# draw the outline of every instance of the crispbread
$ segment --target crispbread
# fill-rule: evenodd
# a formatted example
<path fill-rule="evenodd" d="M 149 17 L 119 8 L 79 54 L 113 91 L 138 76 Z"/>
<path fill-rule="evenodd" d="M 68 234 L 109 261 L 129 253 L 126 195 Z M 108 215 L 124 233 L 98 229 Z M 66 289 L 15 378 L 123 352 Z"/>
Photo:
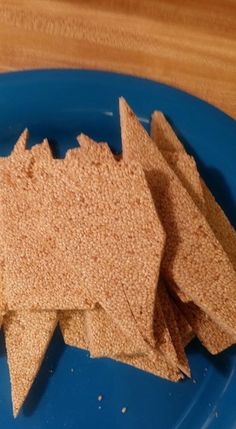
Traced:
<path fill-rule="evenodd" d="M 77 310 L 71 311 L 59 311 L 59 323 L 60 327 L 65 343 L 69 345 L 83 349 L 88 349 L 87 336 L 85 328 L 85 311 Z"/>
<path fill-rule="evenodd" d="M 142 354 L 142 347 L 139 351 L 137 344 L 132 341 L 132 338 L 125 336 L 123 332 L 119 327 L 113 320 L 111 316 L 98 304 L 94 309 L 90 311 L 86 311 L 86 331 L 87 335 L 88 347 L 92 357 L 98 357 L 107 356 L 112 357 L 122 354 L 127 355 Z"/>
<path fill-rule="evenodd" d="M 125 355 L 120 355 L 112 358 L 118 361 L 128 364 L 153 374 L 175 382 L 182 378 L 177 368 L 175 369 L 167 363 L 162 354 L 163 353 L 157 353 L 155 363 L 151 357 L 140 355 L 135 355 L 131 356 Z M 87 335 L 85 328 L 84 312 L 80 311 L 71 312 L 71 317 L 69 322 L 65 319 L 61 321 L 61 313 L 60 316 L 60 325 L 66 345 L 67 344 L 71 346 L 82 348 L 88 348 L 87 339 L 86 341 Z M 63 327 L 64 320 L 67 322 Z M 65 317 L 62 315 L 63 319 Z M 67 314 L 70 312 L 66 312 Z"/>
<path fill-rule="evenodd" d="M 172 342 L 174 345 L 177 356 L 177 365 L 180 370 L 186 375 L 190 377 L 191 374 L 187 358 L 185 353 L 181 335 L 176 321 L 175 314 L 174 309 L 173 311 L 172 303 L 166 289 L 166 286 L 163 280 L 159 282 L 159 287 L 157 292 L 159 296 L 160 302 L 160 308 L 162 308 L 165 321 L 166 321 L 167 327 L 171 337 Z M 168 359 L 167 362 L 171 363 Z M 158 343 L 158 338 L 157 341 Z"/>
<path fill-rule="evenodd" d="M 138 350 L 139 344 L 133 343 L 132 338 L 126 337 L 122 331 L 109 314 L 98 304 L 92 311 L 88 311 L 85 316 L 86 324 L 87 340 L 90 352 L 93 357 L 97 357 L 108 356 L 112 357 L 121 354 L 119 353 L 129 354 L 135 354 L 142 353 L 143 350 Z M 88 162 L 89 159 L 94 164 L 101 162 L 110 162 L 113 157 L 112 153 L 106 143 L 98 143 L 93 140 L 84 134 L 80 134 L 78 137 L 78 141 L 80 145 L 80 150 L 73 150 L 73 154 L 69 151 L 68 156 L 75 156 L 82 162 Z"/>
<path fill-rule="evenodd" d="M 18 311 L 16 312 L 9 312 L 5 315 L 3 324 L 7 351 L 7 357 L 10 375 L 12 392 L 13 410 L 14 416 L 17 415 L 28 393 L 40 367 L 45 353 L 54 330 L 57 322 L 54 316 L 54 312 L 44 312 Z"/>
<path fill-rule="evenodd" d="M 182 145 L 169 123 L 167 122 L 163 113 L 159 111 L 154 111 L 152 115 L 151 124 L 151 138 L 156 142 L 158 142 L 158 146 L 159 150 L 163 151 L 168 151 L 175 152 L 175 151 L 184 153 L 184 149 Z"/>
<path fill-rule="evenodd" d="M 12 394 L 14 415 L 16 416 L 20 409 L 25 399 L 37 373 L 45 352 L 54 330 L 57 322 L 57 314 L 53 310 L 49 315 L 45 311 L 45 318 L 43 312 L 39 314 L 25 311 L 18 312 L 7 314 L 4 320 L 4 328 L 6 340 L 6 348 L 12 387 Z M 14 148 L 14 156 L 19 163 L 25 151 L 29 131 L 25 130 L 19 138 Z M 45 141 L 41 148 L 41 156 L 51 156 L 50 150 Z M 4 219 L 0 216 L 0 232 L 1 249 L 4 250 L 4 236 L 2 233 L 2 227 Z M 1 274 L 3 274 L 4 258 L 4 251 L 2 254 L 2 270 Z M 0 160 L 4 169 L 5 158 Z M 39 340 L 39 343 L 34 341 Z"/>
<path fill-rule="evenodd" d="M 191 341 L 194 337 L 194 333 L 192 328 L 183 314 L 175 303 L 173 299 L 172 300 L 170 295 L 171 305 L 172 303 L 172 309 L 174 312 L 175 319 L 177 324 L 178 328 L 182 341 L 183 346 L 186 347 Z"/>
<path fill-rule="evenodd" d="M 53 233 L 60 239 L 56 229 L 51 231 L 50 218 L 47 213 L 50 209 L 50 203 L 47 209 L 47 202 L 53 195 L 55 203 L 56 196 L 47 185 L 50 177 L 50 169 L 52 165 L 56 169 L 56 161 L 51 159 L 46 149 L 47 141 L 33 147 L 31 151 L 27 150 L 23 153 L 20 149 L 24 146 L 18 143 L 1 171 L 2 186 L 1 191 L 1 196 L 4 200 L 5 213 L 4 218 L 4 232 L 7 242 L 5 258 L 5 290 L 8 303 L 10 309 L 53 309 L 69 307 L 71 302 L 79 308 L 91 308 L 93 304 L 88 297 L 88 292 L 83 290 L 82 294 L 78 293 L 76 297 L 74 287 L 72 291 L 74 295 L 69 298 L 69 304 L 66 298 L 70 295 L 71 288 L 63 288 L 63 281 L 56 283 L 56 273 L 58 269 L 58 262 L 53 255 Z M 50 283 L 50 279 L 55 286 L 53 294 L 50 288 L 44 286 Z M 41 284 L 35 287 L 35 283 L 41 272 Z M 45 256 L 41 260 L 39 256 L 37 247 L 39 243 L 39 252 Z M 32 246 L 34 252 L 31 257 L 29 250 Z M 47 258 L 49 252 L 51 256 L 51 261 Z M 44 273 L 49 275 L 44 279 Z M 51 262 L 51 275 L 49 266 Z M 75 288 L 79 293 L 79 287 Z"/>
<path fill-rule="evenodd" d="M 25 162 L 25 166 L 30 167 L 30 177 L 27 168 L 22 180 L 27 188 L 27 193 L 21 190 L 22 178 L 14 177 L 16 184 L 10 191 L 17 199 L 18 212 L 20 216 L 20 229 L 14 203 L 12 207 L 4 201 L 6 218 L 11 220 L 5 224 L 5 232 L 12 232 L 7 244 L 7 264 L 14 268 L 7 273 L 7 297 L 10 308 L 25 308 L 68 309 L 79 308 L 80 291 L 85 291 L 96 297 L 127 334 L 143 342 L 144 351 L 148 349 L 145 336 L 152 338 L 152 301 L 155 293 L 163 244 L 163 230 L 158 220 L 146 181 L 141 168 L 135 164 L 127 166 L 124 162 L 100 163 L 93 166 L 93 180 L 91 181 L 91 162 L 78 163 L 75 159 L 55 160 L 40 159 L 33 164 L 29 154 Z M 23 262 L 27 267 L 27 271 L 22 268 L 22 232 L 27 250 Z M 140 300 L 134 299 L 136 292 L 145 284 Z M 142 317 L 136 317 L 142 307 L 149 310 Z M 29 285 L 37 284 L 32 297 Z M 3 183 L 6 178 L 4 172 L 1 172 Z M 27 207 L 27 217 L 23 216 Z M 24 172 L 23 159 L 21 168 Z M 118 227 L 114 231 L 114 223 Z M 21 246 L 16 243 L 16 237 Z"/>
<path fill-rule="evenodd" d="M 79 143 L 81 147 L 79 157 L 80 164 L 91 162 L 92 168 L 102 162 L 119 164 L 115 161 L 111 151 L 106 143 L 97 143 L 82 133 L 78 138 Z M 95 354 L 99 353 L 99 341 L 105 333 L 106 328 L 103 327 L 104 332 L 98 333 L 98 324 L 100 329 L 102 326 L 102 319 L 105 324 L 109 317 L 105 314 L 102 314 L 104 310 L 103 308 L 99 308 L 96 313 L 88 315 L 90 328 L 89 332 L 90 334 L 90 342 L 91 348 Z M 138 324 L 141 322 L 145 328 L 147 325 L 146 315 L 140 307 L 135 310 L 135 299 L 132 299 L 132 295 L 129 295 L 129 291 L 127 288 L 126 294 L 129 304 Z M 158 245 L 160 246 L 159 253 L 161 257 L 165 237 L 162 227 L 158 219 L 159 231 Z M 136 353 L 140 353 L 139 344 L 132 341 L 131 339 L 130 346 L 130 354 L 134 354 L 134 345 L 136 348 Z M 117 354 L 118 350 L 118 345 L 116 340 L 116 344 L 111 342 L 108 346 L 110 353 L 113 345 L 114 354 Z M 152 331 L 153 314 L 151 309 L 148 316 L 150 329 Z M 148 308 L 153 309 L 155 292 L 152 292 L 152 298 L 153 302 L 149 301 Z M 152 346 L 155 346 L 155 338 L 153 342 L 150 336 L 148 340 Z M 127 339 L 123 340 L 119 339 L 123 345 L 125 340 L 127 346 L 126 348 L 128 352 L 128 344 Z M 113 329 L 114 339 L 115 335 L 116 323 L 113 323 Z M 158 262 L 156 279 L 158 279 L 159 271 L 159 262 Z M 113 340 L 110 333 L 107 335 L 107 339 Z M 104 352 L 101 343 L 101 353 L 103 356 Z M 113 181 L 113 174 L 111 174 L 110 180 Z M 140 295 L 140 291 L 137 290 L 136 295 Z M 92 342 L 95 344 L 93 348 Z M 105 345 L 104 340 L 102 345 Z M 133 294 L 134 290 L 130 292 Z M 119 335 L 118 331 L 117 335 Z"/>
<path fill-rule="evenodd" d="M 209 189 L 203 180 L 199 175 L 196 164 L 193 158 L 186 153 L 184 147 L 174 132 L 163 114 L 157 111 L 152 114 L 151 133 L 152 137 L 178 176 L 192 197 L 194 201 L 206 216 L 208 222 L 232 263 L 235 270 L 236 270 L 236 232 L 222 209 L 217 202 Z M 171 154 L 167 151 L 176 152 L 176 154 Z M 178 155 L 177 159 L 174 157 Z"/>
<path fill-rule="evenodd" d="M 190 195 L 197 206 L 205 216 L 207 212 L 203 190 L 201 184 L 200 176 L 195 162 L 194 158 L 190 156 L 186 153 L 181 151 L 177 152 L 173 152 L 161 150 L 164 157 L 168 163 L 180 180 L 183 185 Z M 157 142 L 158 148 L 159 146 Z"/>
<path fill-rule="evenodd" d="M 132 342 L 130 338 L 125 337 L 123 333 L 110 317 L 100 306 L 90 311 L 86 311 L 87 331 L 88 346 L 92 356 L 96 357 L 105 356 L 113 357 L 115 358 L 121 356 L 137 356 L 142 354 L 142 350 L 138 350 L 137 345 Z M 162 355 L 164 360 L 171 366 L 174 368 L 180 368 L 185 374 L 189 375 L 187 360 L 183 363 L 184 359 L 182 355 L 175 347 L 176 344 L 174 334 L 179 334 L 174 328 L 173 326 L 167 326 L 164 317 L 162 307 L 163 305 L 167 307 L 165 296 L 165 292 L 163 290 L 162 297 L 162 302 L 156 300 L 157 309 L 154 316 L 154 329 L 156 341 L 155 352 L 152 359 L 159 361 L 159 355 Z M 171 337 L 169 330 L 172 334 Z"/>
<path fill-rule="evenodd" d="M 226 333 L 215 323 L 209 318 L 207 314 L 203 312 L 200 308 L 193 303 L 183 303 L 176 295 L 175 298 L 177 304 L 182 313 L 183 313 L 191 326 L 193 330 L 202 343 L 211 354 L 216 354 L 222 351 L 230 346 L 236 342 L 234 338 Z"/>
<path fill-rule="evenodd" d="M 164 257 L 162 261 L 162 271 L 169 284 L 175 283 L 201 308 L 228 333 L 235 336 L 236 327 L 236 275 L 230 262 L 205 219 L 178 178 L 165 160 L 158 148 L 145 131 L 132 111 L 122 98 L 120 104 L 122 140 L 124 159 L 139 161 L 143 167 L 159 214 L 167 235 Z"/>
<path fill-rule="evenodd" d="M 235 270 L 236 270 L 236 231 L 230 223 L 224 212 L 220 206 L 217 202 L 209 189 L 203 180 L 201 180 L 201 184 L 205 201 L 207 213 L 207 220 L 215 234 L 228 256 Z"/>
<path fill-rule="evenodd" d="M 158 135 L 157 146 L 161 146 L 163 155 L 178 176 L 196 204 L 204 215 L 219 241 L 223 246 L 235 268 L 236 255 L 235 251 L 236 245 L 235 232 L 222 210 L 203 181 L 198 174 L 197 167 L 192 157 L 187 154 L 177 136 L 173 137 L 173 133 L 165 134 L 165 130 L 171 128 L 163 115 L 158 112 L 153 115 L 152 124 L 152 130 L 156 131 L 154 138 Z M 179 306 L 199 338 L 207 349 L 214 354 L 218 353 L 228 347 L 236 341 L 226 333 L 215 323 L 198 307 L 193 303 L 182 303 L 183 297 L 179 292 L 177 288 L 174 289 L 178 296 L 177 302 Z M 165 141 L 169 150 L 163 150 Z M 190 300 L 185 297 L 184 301 Z"/>
<path fill-rule="evenodd" d="M 104 310 L 101 306 L 98 306 L 96 310 L 90 312 L 86 315 L 87 325 L 87 330 L 90 353 L 94 356 L 116 356 L 122 353 L 123 354 L 131 355 L 141 353 L 137 344 L 132 342 L 132 339 L 125 338 L 124 336 L 112 319 Z M 175 349 L 173 345 L 171 337 L 164 318 L 159 299 L 156 302 L 154 320 L 155 318 L 155 338 L 156 342 L 155 347 L 158 347 L 165 357 L 168 362 L 174 367 L 178 367 L 178 357 Z M 81 163 L 84 157 L 86 163 L 88 159 L 95 163 L 100 162 L 107 157 L 107 161 L 112 155 L 110 149 L 106 144 L 100 143 L 98 144 L 83 134 L 78 137 L 78 141 L 81 147 L 79 155 Z"/>
<path fill-rule="evenodd" d="M 120 329 L 108 314 L 104 310 L 101 306 L 97 306 L 94 310 L 86 312 L 87 339 L 90 351 L 93 356 L 116 356 L 122 353 L 122 355 L 131 355 L 143 352 L 137 349 L 137 344 L 133 343 L 131 338 L 126 338 Z M 69 157 L 73 156 L 80 160 L 80 162 L 88 162 L 88 159 L 95 163 L 104 161 L 104 157 L 112 157 L 111 153 L 107 145 L 102 144 L 98 144 L 83 134 L 78 137 L 78 140 L 82 150 L 78 151 L 74 150 L 68 154 Z M 164 320 L 161 308 L 158 308 L 158 316 L 156 319 L 156 330 L 155 328 L 156 340 L 158 346 L 165 356 L 165 357 L 172 365 L 177 367 L 178 361 L 175 350 L 172 344 L 171 337 L 165 324 L 163 324 Z M 159 312 L 161 312 L 162 318 L 160 318 Z"/>

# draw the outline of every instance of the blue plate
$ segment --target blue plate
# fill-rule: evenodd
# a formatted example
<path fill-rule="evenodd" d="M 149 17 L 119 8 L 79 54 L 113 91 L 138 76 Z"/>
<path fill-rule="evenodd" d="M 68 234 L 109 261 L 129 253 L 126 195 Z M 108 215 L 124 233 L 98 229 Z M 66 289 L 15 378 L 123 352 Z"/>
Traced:
<path fill-rule="evenodd" d="M 108 359 L 90 359 L 87 352 L 64 346 L 59 330 L 57 330 L 35 383 L 19 417 L 14 421 L 12 414 L 9 377 L 3 338 L 1 338 L 0 359 L 0 427 L 4 429 L 79 429 L 87 428 L 120 429 L 124 428 L 135 429 L 231 429 L 236 428 L 236 347 L 212 358 L 196 340 L 187 349 L 194 379 L 175 384 Z M 235 174 L 236 156 L 236 123 L 223 113 L 198 99 L 170 87 L 150 81 L 111 73 L 71 70 L 51 70 L 4 74 L 0 76 L 0 156 L 9 154 L 19 134 L 25 126 L 29 127 L 32 143 L 39 142 L 46 136 L 50 139 L 55 156 L 62 157 L 68 148 L 76 145 L 75 136 L 82 131 L 99 140 L 107 140 L 115 152 L 121 150 L 118 111 L 118 97 L 123 94 L 147 129 L 153 109 L 160 109 L 166 114 L 189 151 L 196 157 L 202 175 L 231 220 L 235 225 L 236 178 Z M 125 405 L 127 412 L 122 415 L 121 410 Z M 97 398 L 99 394 L 104 396 L 100 403 Z"/>

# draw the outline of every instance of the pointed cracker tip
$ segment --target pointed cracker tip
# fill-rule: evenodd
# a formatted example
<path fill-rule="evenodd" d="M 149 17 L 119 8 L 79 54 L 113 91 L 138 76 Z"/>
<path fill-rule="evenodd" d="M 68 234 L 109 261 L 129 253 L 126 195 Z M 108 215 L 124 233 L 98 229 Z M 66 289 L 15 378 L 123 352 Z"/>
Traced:
<path fill-rule="evenodd" d="M 42 142 L 35 145 L 31 148 L 31 153 L 35 155 L 42 156 L 52 159 L 52 154 L 51 149 L 49 143 L 47 139 L 44 139 Z"/>
<path fill-rule="evenodd" d="M 97 142 L 96 142 L 88 136 L 86 134 L 82 133 L 78 136 L 78 141 L 81 147 L 90 147 L 97 144 Z"/>
<path fill-rule="evenodd" d="M 81 133 L 77 136 L 77 140 L 80 146 L 82 147 L 84 144 L 85 141 L 86 143 L 86 139 L 89 137 L 87 136 L 83 133 Z"/>
<path fill-rule="evenodd" d="M 21 135 L 23 136 L 24 135 L 27 140 L 29 136 L 29 131 L 27 127 L 23 130 L 23 131 Z"/>
<path fill-rule="evenodd" d="M 26 149 L 27 142 L 29 137 L 29 133 L 27 128 L 25 128 L 23 132 L 22 132 L 17 140 L 13 149 L 12 153 L 16 154 L 17 153 L 23 153 Z"/>
<path fill-rule="evenodd" d="M 153 112 L 151 116 L 152 119 L 157 119 L 161 117 L 161 118 L 165 118 L 165 115 L 163 114 L 164 113 L 158 110 L 157 110 L 153 111 Z"/>
<path fill-rule="evenodd" d="M 22 404 L 20 406 L 15 404 L 13 399 L 12 397 L 13 415 L 14 419 L 17 418 L 18 415 L 21 408 Z"/>
<path fill-rule="evenodd" d="M 52 157 L 52 154 L 49 142 L 47 138 L 44 138 L 41 144 L 41 146 L 42 150 L 43 150 L 47 151 L 50 156 Z"/>
<path fill-rule="evenodd" d="M 129 107 L 128 104 L 123 96 L 122 96 L 120 97 L 119 98 L 119 109 L 120 113 L 125 109 L 127 109 Z"/>
<path fill-rule="evenodd" d="M 120 119 L 120 123 L 121 123 L 126 120 L 128 116 L 133 117 L 135 116 L 134 112 L 127 102 L 124 97 L 120 97 L 119 100 L 119 107 Z"/>

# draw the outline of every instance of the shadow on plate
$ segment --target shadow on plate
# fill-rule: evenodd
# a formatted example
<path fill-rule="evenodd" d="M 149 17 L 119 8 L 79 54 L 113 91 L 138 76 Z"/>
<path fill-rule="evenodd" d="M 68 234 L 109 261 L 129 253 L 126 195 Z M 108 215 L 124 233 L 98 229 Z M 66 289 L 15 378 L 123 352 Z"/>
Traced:
<path fill-rule="evenodd" d="M 57 327 L 54 334 L 38 374 L 34 382 L 29 394 L 23 407 L 23 412 L 25 416 L 31 416 L 38 405 L 43 395 L 47 388 L 50 378 L 55 372 L 58 365 L 59 361 L 62 357 L 66 346 L 65 346 L 59 327 Z"/>
<path fill-rule="evenodd" d="M 226 377 L 231 373 L 232 367 L 232 362 L 236 357 L 236 347 L 235 345 L 217 355 L 212 355 L 203 347 L 198 339 L 194 339 L 187 348 L 187 354 L 189 357 L 199 355 L 203 356 L 209 364 L 209 366 L 213 366 L 217 371 Z"/>
<path fill-rule="evenodd" d="M 5 341 L 2 329 L 0 332 L 0 358 L 4 356 L 6 356 L 6 352 Z"/>

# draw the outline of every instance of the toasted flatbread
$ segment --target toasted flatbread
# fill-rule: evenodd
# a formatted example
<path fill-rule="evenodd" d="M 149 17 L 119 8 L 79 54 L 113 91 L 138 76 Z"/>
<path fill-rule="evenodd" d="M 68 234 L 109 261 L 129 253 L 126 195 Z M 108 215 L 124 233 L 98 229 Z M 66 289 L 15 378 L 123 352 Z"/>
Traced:
<path fill-rule="evenodd" d="M 49 313 L 34 313 L 26 311 L 22 311 L 8 314 L 4 318 L 4 328 L 6 340 L 6 348 L 12 387 L 12 394 L 14 415 L 17 415 L 25 399 L 37 373 L 54 330 L 57 323 L 57 313 L 53 311 Z M 20 159 L 25 151 L 29 131 L 25 130 L 18 139 L 14 149 L 14 157 Z M 2 233 L 2 227 L 4 219 L 0 216 L 0 235 L 1 249 L 4 249 L 4 236 Z M 46 143 L 42 145 L 41 152 L 43 156 L 51 156 L 49 147 Z M 2 252 L 2 266 L 1 277 L 3 278 L 4 255 Z M 2 288 L 1 301 L 4 293 L 4 288 Z M 4 169 L 4 157 L 1 161 Z M 2 314 L 4 317 L 5 310 Z"/>
<path fill-rule="evenodd" d="M 10 204 L 9 193 L 4 193 L 5 226 L 5 234 L 8 238 L 6 245 L 6 292 L 9 308 L 56 309 L 80 309 L 82 296 L 84 308 L 88 307 L 88 295 L 100 300 L 104 308 L 111 313 L 127 334 L 132 335 L 143 342 L 144 351 L 147 350 L 146 336 L 151 341 L 153 333 L 152 320 L 153 316 L 152 309 L 158 277 L 164 238 L 163 229 L 157 217 L 148 187 L 141 168 L 135 164 L 127 166 L 124 162 L 99 163 L 93 166 L 93 180 L 91 181 L 91 166 L 89 160 L 83 163 L 79 162 L 75 159 L 54 160 L 43 158 L 36 161 L 32 150 L 22 160 L 20 172 L 9 163 L 7 171 L 15 181 L 10 193 L 14 198 L 14 204 Z M 144 290 L 139 300 L 134 299 L 136 290 Z M 6 171 L 1 171 L 1 179 L 4 185 L 6 181 Z M 143 307 L 149 310 L 140 317 L 140 311 Z M 37 285 L 32 295 L 32 285 Z M 26 193 L 24 185 L 28 188 Z"/>
<path fill-rule="evenodd" d="M 13 409 L 14 416 L 17 416 L 22 406 L 36 376 L 40 367 L 52 335 L 56 326 L 57 321 L 54 312 L 16 311 L 18 312 L 9 312 L 5 315 L 3 325 L 5 337 L 7 353 L 7 357 L 11 382 Z"/>
<path fill-rule="evenodd" d="M 154 112 L 152 119 L 152 134 L 159 148 L 161 146 L 162 154 L 173 169 L 191 196 L 194 202 L 205 216 L 208 222 L 233 264 L 234 268 L 236 267 L 235 263 L 236 234 L 222 210 L 201 178 L 199 174 L 194 160 L 186 153 L 184 148 L 171 128 L 164 116 L 161 112 Z M 183 304 L 183 296 L 179 294 L 178 289 L 174 289 L 178 297 L 177 302 L 181 310 L 191 325 L 197 335 L 206 348 L 213 354 L 220 352 L 235 342 L 234 338 L 226 333 L 215 323 L 198 307 L 193 303 L 187 303 Z M 189 300 L 185 297 L 184 302 Z M 165 144 L 168 149 L 165 149 Z"/>
<path fill-rule="evenodd" d="M 87 335 L 85 328 L 85 311 L 77 310 L 71 311 L 59 311 L 59 323 L 60 327 L 65 343 L 69 345 L 83 349 L 88 349 Z"/>
<path fill-rule="evenodd" d="M 162 353 L 157 353 L 155 363 L 151 357 L 140 355 L 132 355 L 134 356 L 125 355 L 113 356 L 113 359 L 126 364 L 133 366 L 137 368 L 161 377 L 175 382 L 182 378 L 182 377 L 178 369 L 175 369 L 167 363 Z M 87 339 L 87 332 L 85 327 L 85 323 L 84 316 L 85 312 L 79 311 L 71 312 L 69 323 L 60 313 L 60 326 L 64 337 L 65 343 L 71 346 L 82 348 L 88 348 Z M 70 312 L 64 312 L 68 314 Z"/>
<path fill-rule="evenodd" d="M 235 286 L 236 274 L 230 261 L 208 224 L 205 218 L 194 203 L 189 194 L 168 164 L 155 144 L 148 135 L 125 101 L 121 99 L 120 104 L 122 142 L 124 159 L 139 161 L 143 168 L 150 187 L 157 210 L 167 234 L 164 257 L 162 261 L 161 270 L 169 285 L 175 283 L 197 305 L 204 311 L 229 334 L 235 336 L 236 332 L 236 290 Z"/>
<path fill-rule="evenodd" d="M 87 323 L 89 347 L 90 351 L 93 356 L 116 356 L 122 353 L 124 355 L 130 355 L 139 354 L 142 352 L 138 348 L 136 343 L 132 342 L 131 338 L 125 338 L 123 334 L 118 327 L 100 305 L 95 311 L 88 312 L 86 317 Z M 155 338 L 156 342 L 155 347 L 160 349 L 167 361 L 174 367 L 178 367 L 178 355 L 173 344 L 162 310 L 159 298 L 155 304 L 155 313 L 154 317 L 155 321 Z M 110 157 L 112 156 L 108 146 L 101 143 L 97 143 L 82 134 L 77 138 L 82 149 L 79 154 L 80 158 L 90 159 L 94 162 L 99 162 L 102 158 L 104 161 L 104 156 Z M 163 289 L 163 295 L 165 292 Z M 182 360 L 180 364 L 182 366 Z"/>

